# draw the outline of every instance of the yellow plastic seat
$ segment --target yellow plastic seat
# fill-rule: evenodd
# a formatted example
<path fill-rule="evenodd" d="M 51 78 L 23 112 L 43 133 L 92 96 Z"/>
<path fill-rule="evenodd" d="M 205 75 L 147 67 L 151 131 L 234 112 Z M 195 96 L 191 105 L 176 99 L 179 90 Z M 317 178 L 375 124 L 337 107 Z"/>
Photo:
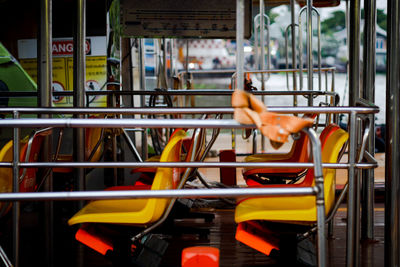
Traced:
<path fill-rule="evenodd" d="M 161 217 L 169 203 L 171 199 L 125 199 L 123 200 L 101 200 L 91 201 L 68 221 L 69 226 L 80 223 L 108 223 L 119 224 L 146 225 L 155 222 Z M 152 185 L 150 190 L 175 189 L 179 183 L 180 177 L 180 172 L 179 168 L 158 168 Z M 160 162 L 175 162 L 180 160 L 181 146 L 181 142 L 186 136 L 186 131 L 180 130 L 170 139 L 161 156 Z"/>
<path fill-rule="evenodd" d="M 12 190 L 12 168 L 0 168 L 0 192 L 4 193 L 13 191 Z M 12 140 L 7 143 L 3 147 L 0 151 L 0 162 L 12 162 L 13 158 L 13 142 Z M 9 202 L 0 202 L 0 217 L 4 215 L 8 211 L 10 207 Z"/>
<path fill-rule="evenodd" d="M 235 213 L 235 222 L 239 223 L 251 220 L 262 220 L 300 224 L 310 224 L 315 223 L 317 214 L 315 196 L 274 196 L 272 197 L 262 197 L 248 198 L 243 200 L 236 206 Z M 348 139 L 348 133 L 340 128 L 336 128 L 328 137 L 322 149 L 322 162 L 327 163 L 336 163 L 339 158 L 341 150 Z M 329 214 L 334 204 L 335 198 L 335 169 L 323 169 L 326 214 Z M 312 171 L 307 173 L 305 180 L 301 184 L 279 185 L 270 185 L 262 187 L 270 187 L 285 188 L 289 187 L 314 186 L 314 173 Z"/>
<path fill-rule="evenodd" d="M 43 139 L 47 135 L 51 133 L 49 129 L 48 131 L 37 132 L 30 136 L 26 136 L 25 138 L 20 141 L 20 162 L 36 162 L 38 159 Z M 19 175 L 19 192 L 31 192 L 35 191 L 37 186 L 36 179 L 37 168 L 21 168 Z M 0 168 L 0 193 L 12 192 L 13 182 L 13 172 L 12 168 Z M 0 151 L 0 162 L 13 162 L 13 140 L 8 141 Z M 4 216 L 8 211 L 11 206 L 9 202 L 0 202 L 0 217 Z"/>

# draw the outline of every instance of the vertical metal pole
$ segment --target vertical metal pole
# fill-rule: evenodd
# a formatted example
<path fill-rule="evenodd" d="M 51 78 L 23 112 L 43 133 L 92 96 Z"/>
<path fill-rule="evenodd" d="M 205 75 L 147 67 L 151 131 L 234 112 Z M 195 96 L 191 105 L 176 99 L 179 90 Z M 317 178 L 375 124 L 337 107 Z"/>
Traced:
<path fill-rule="evenodd" d="M 186 40 L 186 54 L 185 61 L 186 79 L 187 80 L 189 76 L 189 40 Z"/>
<path fill-rule="evenodd" d="M 121 77 L 123 88 L 124 90 L 128 91 L 132 91 L 133 89 L 133 84 L 132 61 L 132 50 L 131 39 L 129 38 L 121 38 L 121 46 L 120 44 L 121 50 L 120 48 L 121 57 L 120 55 L 121 60 L 120 65 L 121 73 Z M 124 104 L 124 106 L 133 107 L 134 103 L 133 98 L 133 96 L 122 96 L 122 101 Z"/>
<path fill-rule="evenodd" d="M 325 71 L 325 91 L 328 92 L 328 71 Z M 330 99 L 331 101 L 328 102 L 328 95 L 326 95 L 325 98 L 325 102 L 328 103 L 332 104 L 332 96 Z M 329 117 L 331 117 L 331 114 L 328 114 Z M 331 122 L 330 119 L 329 122 Z"/>
<path fill-rule="evenodd" d="M 51 48 L 52 40 L 52 17 L 51 10 L 52 0 L 41 0 L 40 19 L 40 35 L 38 55 L 39 61 L 39 73 L 38 82 L 40 91 L 39 107 L 51 107 L 52 93 L 52 52 Z"/>
<path fill-rule="evenodd" d="M 244 0 L 236 0 L 236 75 L 236 88 L 240 90 L 244 90 L 244 39 Z M 236 139 L 235 129 L 232 129 L 232 149 L 235 149 L 236 145 L 235 139 Z M 261 24 L 260 27 L 261 30 Z"/>
<path fill-rule="evenodd" d="M 117 137 L 115 132 L 113 130 L 113 133 L 111 135 L 112 141 L 111 139 L 112 145 L 112 160 L 115 162 L 119 161 L 118 160 L 117 149 L 118 151 L 117 144 Z M 117 168 L 113 168 L 113 185 L 118 185 L 118 170 Z"/>
<path fill-rule="evenodd" d="M 325 227 L 325 208 L 324 187 L 324 183 L 322 166 L 321 145 L 319 138 L 317 136 L 315 131 L 311 129 L 307 129 L 307 134 L 310 139 L 312 146 L 314 168 L 315 186 L 319 189 L 316 196 L 317 214 L 317 219 L 318 239 L 317 243 L 318 247 L 318 266 L 326 266 L 327 262 L 327 241 Z"/>
<path fill-rule="evenodd" d="M 400 58 L 400 2 L 395 0 L 387 0 L 388 15 L 387 20 L 388 25 L 387 56 L 386 99 L 386 143 L 385 174 L 385 245 L 385 266 L 400 266 L 399 242 L 400 238 L 399 234 L 400 224 L 399 220 L 400 194 L 399 195 L 400 187 L 400 168 L 399 170 L 400 154 L 399 146 L 400 140 L 400 122 L 399 118 L 400 114 L 400 70 L 399 66 Z"/>
<path fill-rule="evenodd" d="M 359 262 L 359 245 L 360 235 L 359 230 L 360 226 L 359 209 L 359 203 L 356 202 L 359 198 L 359 190 L 358 186 L 359 182 L 356 174 L 356 170 L 353 164 L 355 163 L 355 153 L 357 145 L 356 133 L 356 115 L 352 113 L 350 116 L 350 148 L 349 161 L 350 165 L 349 172 L 348 214 L 347 231 L 347 266 L 358 266 Z M 350 2 L 350 19 L 349 23 L 350 33 L 348 45 L 349 45 L 349 105 L 354 107 L 359 96 L 360 50 L 360 0 L 355 0 Z"/>
<path fill-rule="evenodd" d="M 358 182 L 355 165 L 356 161 L 357 137 L 356 120 L 357 120 L 355 111 L 350 114 L 349 132 L 350 137 L 349 144 L 349 162 L 350 166 L 348 170 L 349 189 L 348 196 L 347 224 L 347 237 L 346 266 L 358 266 L 359 260 L 359 228 L 360 218 L 359 203 L 357 203 L 357 199 L 359 199 Z"/>
<path fill-rule="evenodd" d="M 350 17 L 349 26 L 350 32 L 348 46 L 349 44 L 349 106 L 355 106 L 356 101 L 359 97 L 360 93 L 360 57 L 360 4 L 360 0 L 355 0 L 350 2 Z"/>
<path fill-rule="evenodd" d="M 19 255 L 20 233 L 20 201 L 14 201 L 12 209 L 13 213 L 13 256 L 14 266 L 17 267 L 19 266 Z M 19 141 L 20 143 L 20 128 L 14 128 L 13 131 L 13 192 L 19 192 L 19 170 L 20 146 Z M 19 112 L 14 111 L 13 116 L 14 120 L 19 118 Z"/>
<path fill-rule="evenodd" d="M 174 44 L 174 39 L 171 38 L 169 43 L 169 47 L 170 63 L 170 88 L 173 88 L 175 72 L 174 67 L 175 69 L 174 54 L 175 49 Z"/>
<path fill-rule="evenodd" d="M 302 25 L 302 21 L 301 17 L 302 13 L 300 10 L 298 21 L 299 21 L 298 27 L 299 45 L 299 82 L 300 90 L 303 90 L 303 42 Z"/>
<path fill-rule="evenodd" d="M 296 69 L 297 68 L 296 59 L 296 39 L 295 24 L 296 26 L 295 19 L 295 0 L 290 0 L 291 20 L 291 30 L 292 40 L 291 44 L 292 50 L 292 69 Z M 293 90 L 296 91 L 297 91 L 297 82 L 296 71 L 294 71 L 293 74 Z M 293 98 L 294 98 L 293 101 L 294 106 L 297 106 L 297 95 L 294 95 Z"/>
<path fill-rule="evenodd" d="M 236 82 L 237 82 L 236 88 L 240 90 L 244 90 L 244 50 L 243 52 L 244 43 L 244 0 L 236 0 L 236 55 L 236 68 L 237 78 Z"/>
<path fill-rule="evenodd" d="M 74 107 L 85 107 L 85 69 L 86 65 L 85 61 L 86 33 L 86 0 L 77 0 L 76 17 L 76 25 L 74 37 L 74 50 L 73 54 L 74 58 L 73 71 L 74 83 Z M 85 146 L 85 130 L 82 128 L 74 129 L 74 153 L 75 161 L 82 162 L 85 160 L 84 152 Z M 77 190 L 85 190 L 85 169 L 81 168 L 76 168 L 77 180 Z M 76 117 L 83 118 L 83 115 L 76 115 Z"/>
<path fill-rule="evenodd" d="M 374 103 L 375 99 L 375 61 L 376 39 L 376 0 L 364 0 L 365 20 L 364 31 L 363 60 L 364 64 L 363 77 L 362 97 L 370 102 Z M 362 210 L 362 217 L 361 239 L 374 239 L 374 170 L 362 170 L 362 191 L 363 195 Z M 371 155 L 374 155 L 375 147 L 375 132 L 373 129 L 369 136 L 367 150 Z M 372 122 L 375 122 L 373 113 L 371 117 Z"/>
<path fill-rule="evenodd" d="M 257 153 L 257 130 L 254 130 L 253 132 L 252 147 L 252 153 L 255 154 Z"/>
<path fill-rule="evenodd" d="M 255 52 L 254 56 L 255 62 L 254 60 L 255 64 L 254 70 L 259 70 L 259 61 L 258 50 L 259 46 L 258 45 L 258 41 L 259 37 L 258 36 L 258 32 L 257 28 L 258 19 L 257 14 L 254 19 L 254 26 L 253 24 L 254 30 L 254 44 Z"/>
<path fill-rule="evenodd" d="M 267 19 L 267 51 L 267 70 L 270 70 L 271 68 L 271 54 L 270 45 L 271 41 L 270 36 L 270 18 L 266 15 L 265 15 Z M 270 73 L 268 73 L 267 78 L 271 77 L 270 76 Z"/>
<path fill-rule="evenodd" d="M 331 92 L 334 92 L 335 90 L 335 69 L 330 70 L 332 71 L 331 89 Z M 333 121 L 334 123 L 338 123 L 338 114 L 334 114 L 333 117 Z M 339 102 L 337 98 L 335 97 L 333 97 L 334 101 L 333 99 L 334 106 L 340 105 L 339 104 Z"/>
<path fill-rule="evenodd" d="M 260 68 L 262 72 L 265 68 L 265 33 L 264 35 L 265 27 L 265 19 L 264 15 L 265 11 L 264 4 L 264 0 L 260 0 L 259 3 L 260 23 L 260 41 L 261 53 Z M 261 90 L 265 92 L 265 77 L 263 72 L 261 74 Z M 261 134 L 261 151 L 264 151 L 265 147 L 265 136 Z M 262 102 L 265 103 L 265 96 L 263 95 L 260 97 L 262 98 Z"/>
<path fill-rule="evenodd" d="M 316 10 L 315 10 L 317 17 L 317 49 L 318 59 L 317 57 L 318 65 L 318 78 L 319 84 L 318 82 L 319 87 L 318 90 L 320 91 L 322 90 L 322 86 L 321 69 L 322 68 L 321 63 L 322 59 L 320 58 L 322 57 L 321 50 L 321 33 L 320 24 L 321 26 L 320 19 L 320 15 L 318 11 Z"/>
<path fill-rule="evenodd" d="M 313 57 L 312 38 L 313 34 L 312 19 L 312 11 L 313 0 L 307 0 L 307 52 L 307 58 L 308 76 L 307 74 L 308 80 L 308 90 L 313 90 Z M 313 100 L 311 96 L 308 99 L 308 105 L 310 106 L 314 105 L 312 103 Z"/>
<path fill-rule="evenodd" d="M 146 90 L 146 86 L 145 65 L 145 46 L 144 39 L 142 38 L 140 39 L 139 48 L 139 57 L 140 77 L 140 90 L 144 91 Z M 147 129 L 143 129 L 145 130 L 142 133 L 142 160 L 146 160 L 148 156 L 147 139 Z M 142 108 L 145 107 L 146 103 L 145 95 L 141 95 L 140 98 L 140 105 Z M 141 118 L 145 117 L 141 114 Z"/>
<path fill-rule="evenodd" d="M 260 44 L 261 50 L 260 69 L 262 72 L 265 68 L 265 21 L 264 12 L 265 14 L 264 4 L 264 0 L 260 0 L 259 2 L 260 22 Z M 263 91 L 265 90 L 265 86 L 264 73 L 261 73 L 261 90 Z M 262 100 L 264 103 L 264 95 L 262 95 Z"/>
<path fill-rule="evenodd" d="M 52 107 L 52 0 L 40 0 L 40 24 L 39 37 L 38 56 L 39 60 L 38 69 L 38 83 L 40 94 L 40 107 Z M 53 266 L 53 241 L 54 235 L 53 222 L 53 201 L 44 202 L 43 231 L 45 238 L 46 266 Z M 52 140 L 51 136 L 46 136 L 43 142 L 42 148 L 42 157 L 43 161 L 47 162 L 51 161 L 52 149 Z M 42 178 L 46 179 L 44 183 L 44 190 L 49 192 L 53 190 L 53 181 L 52 172 L 51 170 L 47 177 Z M 45 114 L 41 114 L 41 118 L 49 118 L 49 115 Z"/>
<path fill-rule="evenodd" d="M 166 39 L 164 38 L 163 37 L 161 41 L 162 43 L 162 49 L 163 47 L 162 56 L 164 69 L 163 70 L 163 74 L 165 81 L 166 84 L 165 85 L 167 90 L 169 88 L 168 83 L 168 79 L 169 81 L 167 74 L 167 50 Z"/>
<path fill-rule="evenodd" d="M 289 56 L 288 39 L 288 33 L 289 27 L 292 27 L 292 25 L 290 25 L 286 28 L 285 33 L 285 57 L 286 69 L 289 69 Z M 289 83 L 289 72 L 286 72 L 286 82 L 287 90 L 290 90 Z"/>

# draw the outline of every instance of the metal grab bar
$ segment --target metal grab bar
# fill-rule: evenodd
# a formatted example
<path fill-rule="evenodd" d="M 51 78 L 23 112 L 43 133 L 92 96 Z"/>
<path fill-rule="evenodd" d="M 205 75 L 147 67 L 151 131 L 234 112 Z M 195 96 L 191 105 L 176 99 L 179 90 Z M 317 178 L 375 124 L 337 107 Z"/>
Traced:
<path fill-rule="evenodd" d="M 259 0 L 260 13 L 255 16 L 254 20 L 255 52 L 255 57 L 256 69 L 265 70 L 265 37 L 264 33 L 266 27 L 267 30 L 267 60 L 268 58 L 267 66 L 267 70 L 271 69 L 270 68 L 271 57 L 270 46 L 270 21 L 269 17 L 265 13 L 264 0 Z M 265 91 L 265 80 L 264 73 L 261 73 L 261 91 Z M 261 150 L 265 150 L 265 137 L 261 135 Z M 258 57 L 258 40 L 260 36 L 260 48 L 261 58 Z M 265 103 L 265 97 L 263 94 L 261 97 L 262 102 Z M 233 140 L 232 146 L 233 150 L 235 148 L 233 144 L 235 144 L 235 140 Z M 232 131 L 232 138 L 235 138 L 235 133 Z M 232 84 L 232 88 L 237 88 L 233 86 L 235 84 Z M 258 27 L 260 32 L 258 36 L 258 30 Z M 269 73 L 266 78 L 269 79 Z M 256 145 L 253 143 L 253 147 Z"/>
<path fill-rule="evenodd" d="M 69 168 L 73 167 L 78 168 L 126 168 L 149 167 L 157 167 L 170 168 L 174 167 L 185 168 L 260 168 L 300 168 L 304 169 L 313 167 L 313 163 L 284 162 L 280 163 L 267 162 L 263 163 L 259 162 L 214 162 L 209 161 L 205 162 L 132 162 L 39 162 L 19 163 L 19 167 L 30 168 Z M 366 163 L 355 163 L 354 166 L 361 169 L 369 169 L 378 167 L 377 161 L 373 158 L 369 158 Z M 322 168 L 339 169 L 346 169 L 352 166 L 348 163 L 322 163 Z M 9 162 L 0 162 L 0 168 L 9 168 L 13 167 L 13 163 Z"/>
<path fill-rule="evenodd" d="M 53 126 L 53 127 L 76 128 L 101 128 L 99 127 L 114 128 L 137 127 L 144 128 L 158 128 L 162 127 L 171 128 L 186 128 L 184 127 L 195 128 L 197 127 L 204 128 L 239 129 L 244 128 L 248 129 L 255 128 L 255 125 L 244 125 L 239 123 L 234 120 L 211 120 L 203 121 L 188 119 L 134 119 L 136 120 L 128 119 L 95 119 L 91 120 L 85 119 L 76 119 L 69 118 L 65 119 L 24 119 L 14 120 L 8 119 L 4 120 L 0 120 L 0 127 L 48 127 Z"/>
<path fill-rule="evenodd" d="M 0 113 L 13 113 L 14 111 L 22 114 L 74 114 L 81 113 L 85 114 L 102 113 L 127 115 L 138 114 L 213 114 L 217 113 L 224 114 L 231 114 L 235 110 L 232 108 L 220 108 L 215 108 L 118 108 L 120 109 L 112 108 L 1 108 Z M 379 106 L 363 107 L 293 107 L 275 106 L 273 107 L 268 107 L 268 111 L 287 114 L 298 113 L 335 113 L 333 114 L 345 113 L 349 114 L 353 112 L 360 114 L 370 114 L 379 112 Z M 130 119 L 89 119 L 91 120 L 86 120 L 90 126 L 91 122 L 100 120 L 107 121 L 118 120 L 122 121 Z M 10 122 L 12 119 L 0 119 L 0 127 L 5 127 L 10 126 L 3 122 L 5 121 Z M 291 92 L 297 94 L 308 94 L 313 93 L 317 94 L 317 92 L 300 92 Z M 65 118 L 63 120 L 69 120 L 71 119 Z M 40 119 L 34 119 L 34 121 L 38 121 Z M 139 121 L 137 118 L 134 121 Z M 255 94 L 261 93 L 260 91 Z M 156 121 L 153 118 L 152 121 Z M 141 121 L 145 119 L 140 119 Z"/>
<path fill-rule="evenodd" d="M 266 70 L 270 70 L 271 55 L 270 54 L 270 19 L 265 13 L 264 16 L 264 23 L 263 30 L 261 30 L 261 25 L 262 21 L 260 13 L 254 17 L 254 32 L 255 46 L 254 44 L 255 50 L 255 61 L 256 69 L 263 70 L 265 70 L 265 53 L 264 55 L 265 49 L 265 45 L 264 40 L 265 42 L 264 33 L 264 29 L 267 29 L 267 46 L 268 50 L 267 55 L 267 68 Z M 261 58 L 258 57 L 258 40 L 260 37 L 260 46 Z M 262 89 L 260 90 L 264 90 L 264 77 L 262 74 Z M 258 34 L 258 32 L 257 28 L 260 28 L 260 34 Z M 266 23 L 265 21 L 266 18 Z"/>
<path fill-rule="evenodd" d="M 303 188 L 235 188 L 213 189 L 191 189 L 169 190 L 133 190 L 111 191 L 87 191 L 59 192 L 46 192 L 24 193 L 0 193 L 0 201 L 35 201 L 58 200 L 84 200 L 117 199 L 148 198 L 193 198 L 222 197 L 239 197 L 252 195 L 253 196 L 264 196 L 269 195 L 273 196 L 284 195 L 295 195 L 299 196 L 308 195 L 315 195 L 317 191 L 316 187 L 305 187 Z"/>
<path fill-rule="evenodd" d="M 313 69 L 312 40 L 312 14 L 308 15 L 314 11 L 317 16 L 317 36 L 318 46 L 317 50 L 318 58 L 318 62 L 319 90 L 321 90 L 321 52 L 320 39 L 321 35 L 320 24 L 320 12 L 313 6 L 309 7 L 308 5 L 303 7 L 300 11 L 299 20 L 298 25 L 299 23 L 299 58 L 300 80 L 300 90 L 304 89 L 303 88 L 303 75 L 302 77 L 303 63 L 302 52 L 303 48 L 302 37 L 302 25 L 301 16 L 304 11 L 307 10 L 307 19 L 308 17 L 307 26 L 307 35 L 308 33 L 307 43 L 308 73 L 308 90 L 313 90 L 313 77 L 311 70 Z"/>
<path fill-rule="evenodd" d="M 292 29 L 292 33 L 296 31 L 292 28 L 298 27 L 298 24 L 290 24 L 286 27 L 285 34 L 285 52 L 286 56 L 285 57 L 286 69 L 289 69 L 289 53 L 288 46 L 289 48 L 288 42 L 289 36 L 288 38 L 289 29 Z M 292 50 L 292 69 L 296 69 L 296 66 L 294 61 L 293 60 L 294 57 L 296 57 L 296 51 L 294 50 Z M 287 72 L 286 75 L 287 88 L 289 91 L 289 76 Z M 294 106 L 298 105 L 297 104 L 297 102 L 295 98 L 294 100 Z M 292 36 L 292 39 L 296 37 L 294 36 Z M 295 75 L 295 72 L 293 72 L 293 75 Z M 295 91 L 298 88 L 294 88 Z M 292 78 L 295 79 L 295 77 Z"/>

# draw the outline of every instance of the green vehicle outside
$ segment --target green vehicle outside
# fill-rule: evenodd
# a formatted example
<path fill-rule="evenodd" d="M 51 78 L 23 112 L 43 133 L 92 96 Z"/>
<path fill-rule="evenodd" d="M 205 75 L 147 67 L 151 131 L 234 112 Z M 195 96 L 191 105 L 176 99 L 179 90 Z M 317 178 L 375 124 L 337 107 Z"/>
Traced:
<path fill-rule="evenodd" d="M 20 64 L 8 51 L 0 41 L 0 91 L 19 92 L 37 92 L 37 85 L 35 82 L 22 67 Z M 37 107 L 37 97 L 14 97 L 10 98 L 0 97 L 0 107 Z"/>

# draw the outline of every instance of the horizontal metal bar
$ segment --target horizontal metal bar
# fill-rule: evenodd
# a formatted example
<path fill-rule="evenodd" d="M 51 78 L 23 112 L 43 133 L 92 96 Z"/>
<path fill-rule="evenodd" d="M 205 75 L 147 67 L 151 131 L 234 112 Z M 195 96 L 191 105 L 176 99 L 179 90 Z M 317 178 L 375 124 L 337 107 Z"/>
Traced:
<path fill-rule="evenodd" d="M 234 120 L 223 120 L 209 119 L 205 120 L 187 119 L 87 119 L 71 118 L 49 119 L 44 118 L 38 119 L 31 119 L 6 119 L 0 120 L 0 128 L 14 127 L 50 127 L 73 128 L 130 128 L 134 127 L 145 128 L 207 128 L 230 129 L 240 129 L 245 128 L 250 129 L 255 128 L 255 125 L 247 125 L 238 123 Z"/>
<path fill-rule="evenodd" d="M 147 114 L 233 114 L 233 108 L 221 108 L 215 107 L 217 108 L 0 108 L 0 113 L 12 113 L 14 110 L 21 113 L 26 114 L 113 114 L 132 115 L 136 114 L 140 115 Z"/>
<path fill-rule="evenodd" d="M 249 71 L 245 71 L 245 73 L 255 74 L 264 73 L 276 73 L 285 72 L 283 73 L 290 72 L 299 72 L 299 69 L 275 69 L 273 70 L 259 70 Z M 336 69 L 335 67 L 330 67 L 332 68 L 321 68 L 322 73 L 323 72 L 327 72 L 332 71 Z M 319 68 L 314 68 L 313 70 L 314 72 L 318 72 L 319 70 Z M 306 69 L 301 70 L 304 72 L 308 72 L 308 70 Z"/>
<path fill-rule="evenodd" d="M 243 125 L 233 120 L 214 120 L 178 119 L 87 119 L 71 118 L 49 119 L 42 118 L 44 119 L 8 119 L 0 120 L 0 127 L 47 127 L 84 128 L 121 128 L 130 127 L 157 128 L 161 127 L 166 128 L 219 128 L 223 129 L 242 128 L 255 128 L 255 125 Z"/>
<path fill-rule="evenodd" d="M 62 192 L 46 192 L 24 193 L 0 193 L 0 201 L 33 201 L 56 200 L 78 200 L 121 199 L 144 198 L 205 198 L 212 197 L 216 198 L 252 196 L 282 196 L 287 195 L 294 196 L 315 195 L 318 190 L 314 187 L 300 187 L 296 188 L 239 188 L 217 189 L 192 189 L 170 190 L 134 190 L 112 191 L 84 191 Z"/>
<path fill-rule="evenodd" d="M 86 91 L 85 94 L 90 96 L 97 95 L 225 95 L 230 96 L 235 91 L 227 89 L 191 89 L 189 90 L 155 90 L 115 91 L 110 90 L 106 91 L 102 90 L 94 91 Z M 336 92 L 324 91 L 255 91 L 251 94 L 258 95 L 269 95 L 273 96 L 278 95 L 310 95 L 317 96 L 328 95 L 335 96 L 340 95 Z M 35 97 L 39 94 L 36 92 L 32 92 L 14 91 L 12 92 L 0 92 L 0 97 Z M 58 92 L 53 92 L 53 96 L 73 96 L 73 91 L 64 91 L 60 92 L 56 91 Z"/>
<path fill-rule="evenodd" d="M 42 108 L 16 108 L 0 108 L 0 113 L 11 113 L 15 111 L 26 114 L 121 114 L 125 115 L 136 114 L 218 114 L 233 114 L 234 109 L 230 107 L 224 108 L 220 107 L 194 108 L 117 108 Z M 358 114 L 370 114 L 379 112 L 379 107 L 304 107 L 270 106 L 267 111 L 286 114 L 299 113 L 314 113 L 318 114 L 323 113 L 350 113 L 354 112 Z"/>
<path fill-rule="evenodd" d="M 290 72 L 295 73 L 295 72 L 299 72 L 301 71 L 298 69 L 274 69 L 270 70 L 261 70 L 247 71 L 243 72 L 246 74 L 250 74 L 267 73 L 286 73 Z M 314 68 L 313 71 L 316 72 L 320 70 L 323 72 L 335 71 L 337 69 L 334 67 L 330 67 L 328 68 Z M 303 72 L 309 72 L 307 71 L 309 70 L 305 69 L 300 70 Z M 232 77 L 236 77 L 236 73 L 235 72 L 232 76 Z"/>
<path fill-rule="evenodd" d="M 182 71 L 178 73 L 178 77 L 179 77 L 185 74 L 215 74 L 232 73 L 236 74 L 236 70 L 234 69 L 232 70 L 196 70 Z M 274 69 L 272 70 L 250 71 L 246 71 L 243 73 L 262 73 L 260 72 L 268 73 L 272 73 L 299 72 L 299 70 L 297 69 Z M 337 69 L 334 67 L 329 67 L 327 68 L 321 68 L 321 71 L 326 72 L 333 71 Z M 314 68 L 315 73 L 317 70 L 318 72 L 318 68 Z M 308 70 L 303 70 L 304 73 Z"/>
<path fill-rule="evenodd" d="M 74 168 L 72 167 L 81 168 L 126 168 L 149 167 L 166 167 L 170 168 L 174 167 L 187 168 L 191 167 L 196 168 L 230 168 L 234 167 L 241 168 L 247 167 L 248 168 L 312 168 L 314 163 L 284 162 L 280 163 L 268 162 L 213 162 L 207 161 L 209 162 L 23 162 L 18 164 L 22 168 Z M 347 163 L 323 163 L 322 168 L 339 169 L 346 169 L 351 165 Z M 355 166 L 362 169 L 375 168 L 379 165 L 373 157 L 369 163 L 358 163 L 353 166 Z M 14 164 L 10 162 L 0 162 L 0 168 L 11 168 Z"/>
<path fill-rule="evenodd" d="M 194 70 L 182 71 L 178 72 L 178 76 L 180 76 L 186 74 L 219 74 L 228 73 L 232 73 L 236 72 L 236 69 L 228 69 L 224 70 Z"/>

